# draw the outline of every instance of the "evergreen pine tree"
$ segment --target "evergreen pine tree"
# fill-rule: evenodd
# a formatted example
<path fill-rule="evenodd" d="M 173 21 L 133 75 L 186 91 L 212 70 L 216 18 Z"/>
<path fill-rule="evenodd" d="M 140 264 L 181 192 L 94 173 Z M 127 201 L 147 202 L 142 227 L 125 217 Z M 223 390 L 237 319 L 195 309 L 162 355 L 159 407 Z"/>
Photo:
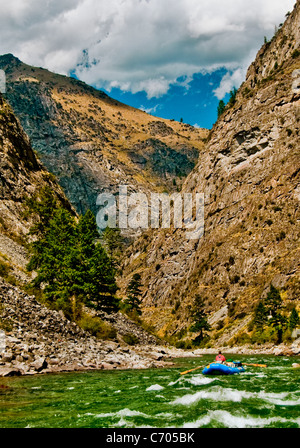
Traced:
<path fill-rule="evenodd" d="M 83 303 L 97 309 L 101 308 L 107 311 L 114 311 L 118 309 L 119 302 L 115 297 L 117 286 L 115 278 L 115 272 L 110 259 L 105 250 L 97 240 L 99 236 L 95 218 L 91 211 L 80 217 L 77 223 L 74 217 L 64 209 L 57 209 L 44 229 L 44 235 L 30 245 L 31 257 L 28 267 L 30 271 L 34 270 L 38 273 L 33 282 L 33 286 L 38 287 L 43 286 L 44 298 L 56 308 L 63 310 L 68 318 L 75 319 Z"/>
<path fill-rule="evenodd" d="M 205 311 L 205 302 L 198 293 L 195 297 L 193 307 L 191 311 L 191 316 L 193 320 L 193 323 L 190 329 L 193 332 L 200 332 L 194 342 L 201 343 L 206 335 L 206 331 L 209 331 L 211 327 L 210 326 L 207 320 L 207 315 Z"/>
<path fill-rule="evenodd" d="M 121 255 L 124 244 L 124 240 L 121 234 L 121 232 L 119 228 L 114 228 L 106 227 L 103 233 L 102 237 L 104 246 L 106 249 L 114 265 L 116 266 L 119 264 L 119 260 Z"/>
<path fill-rule="evenodd" d="M 115 279 L 115 270 L 109 257 L 99 241 L 99 234 L 95 218 L 92 212 L 88 210 L 85 215 L 80 217 L 77 228 L 78 247 L 80 262 L 78 268 L 81 277 L 83 301 L 89 306 L 109 312 L 117 311 L 119 307 L 119 302 L 115 295 L 118 288 Z"/>
<path fill-rule="evenodd" d="M 29 234 L 39 237 L 43 236 L 47 230 L 49 223 L 58 207 L 57 202 L 52 191 L 50 187 L 47 186 L 42 188 L 39 192 L 37 192 L 31 197 L 26 200 L 26 209 L 23 216 L 28 217 L 29 215 L 33 218 L 34 222 L 31 228 Z"/>
<path fill-rule="evenodd" d="M 33 281 L 33 286 L 40 287 L 43 283 L 45 298 L 56 308 L 63 309 L 70 318 L 72 308 L 71 297 L 77 295 L 78 291 L 78 278 L 77 267 L 78 261 L 76 249 L 76 222 L 69 212 L 63 209 L 57 209 L 48 224 L 48 229 L 43 237 L 31 244 L 32 257 L 28 265 L 28 269 L 37 271 L 37 275 Z"/>
<path fill-rule="evenodd" d="M 235 104 L 236 100 L 237 90 L 235 87 L 230 91 L 230 96 L 228 104 L 230 108 L 231 107 Z"/>
<path fill-rule="evenodd" d="M 300 319 L 299 315 L 295 307 L 293 307 L 293 308 L 290 315 L 289 320 L 289 329 L 292 331 L 299 325 Z"/>
<path fill-rule="evenodd" d="M 141 274 L 137 273 L 133 275 L 133 276 L 127 287 L 127 299 L 123 300 L 126 306 L 129 310 L 133 310 L 136 311 L 140 316 L 142 313 L 140 308 L 141 302 L 141 301 L 140 297 L 142 293 L 141 286 L 142 288 L 141 278 Z"/>
<path fill-rule="evenodd" d="M 272 317 L 275 317 L 277 313 L 278 313 L 282 306 L 282 301 L 280 293 L 278 289 L 271 284 L 270 286 L 270 290 L 267 295 L 267 297 L 265 300 L 265 305 L 268 311 Z"/>
<path fill-rule="evenodd" d="M 254 313 L 254 318 L 253 323 L 257 330 L 257 331 L 262 332 L 264 328 L 264 327 L 267 323 L 267 310 L 265 306 L 264 305 L 263 301 L 260 301 L 257 306 Z"/>
<path fill-rule="evenodd" d="M 80 246 L 83 251 L 87 251 L 90 253 L 95 244 L 96 240 L 100 238 L 95 217 L 93 213 L 89 209 L 85 214 L 80 216 L 77 227 L 78 237 L 79 242 Z"/>
<path fill-rule="evenodd" d="M 220 100 L 218 106 L 217 112 L 218 114 L 218 118 L 222 115 L 225 110 L 226 106 L 225 107 L 225 102 L 222 100 Z"/>
<path fill-rule="evenodd" d="M 270 290 L 265 301 L 265 305 L 271 317 L 269 321 L 269 325 L 270 325 L 276 330 L 277 334 L 277 343 L 282 343 L 282 337 L 283 333 L 286 328 L 288 323 L 286 317 L 281 313 L 282 305 L 282 299 L 279 290 L 271 284 L 270 286 Z"/>
<path fill-rule="evenodd" d="M 85 300 L 88 306 L 94 307 L 98 310 L 100 309 L 109 313 L 119 310 L 119 301 L 115 295 L 118 289 L 115 278 L 115 270 L 112 268 L 110 260 L 104 249 L 100 243 L 96 243 L 92 255 L 88 261 L 88 269 L 86 275 L 86 279 L 84 291 L 85 295 Z"/>

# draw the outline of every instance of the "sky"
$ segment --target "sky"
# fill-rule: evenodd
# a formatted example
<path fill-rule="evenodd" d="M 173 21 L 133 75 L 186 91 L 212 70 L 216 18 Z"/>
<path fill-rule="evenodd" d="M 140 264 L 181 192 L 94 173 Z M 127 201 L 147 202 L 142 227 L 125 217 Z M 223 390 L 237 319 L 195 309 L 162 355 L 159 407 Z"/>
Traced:
<path fill-rule="evenodd" d="M 217 117 L 218 102 L 222 99 L 227 101 L 230 90 L 234 87 L 238 88 L 245 78 L 247 69 L 264 41 L 264 35 L 269 39 L 274 35 L 275 27 L 284 22 L 286 13 L 292 10 L 296 0 L 9 0 L 0 0 L 1 9 L 0 22 L 0 54 L 11 53 L 27 64 L 43 67 L 60 74 L 71 75 L 107 93 L 118 100 L 160 117 L 181 120 L 193 126 L 211 128 Z"/>

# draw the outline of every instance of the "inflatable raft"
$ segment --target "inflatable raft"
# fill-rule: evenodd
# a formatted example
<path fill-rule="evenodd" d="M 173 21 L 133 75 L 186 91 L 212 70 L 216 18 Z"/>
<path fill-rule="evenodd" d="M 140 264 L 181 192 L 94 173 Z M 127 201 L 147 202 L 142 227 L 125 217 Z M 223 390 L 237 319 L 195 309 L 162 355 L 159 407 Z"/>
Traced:
<path fill-rule="evenodd" d="M 241 363 L 237 362 L 227 363 L 219 363 L 215 362 L 210 364 L 203 369 L 202 373 L 205 375 L 227 375 L 238 374 L 245 371 L 245 370 Z"/>

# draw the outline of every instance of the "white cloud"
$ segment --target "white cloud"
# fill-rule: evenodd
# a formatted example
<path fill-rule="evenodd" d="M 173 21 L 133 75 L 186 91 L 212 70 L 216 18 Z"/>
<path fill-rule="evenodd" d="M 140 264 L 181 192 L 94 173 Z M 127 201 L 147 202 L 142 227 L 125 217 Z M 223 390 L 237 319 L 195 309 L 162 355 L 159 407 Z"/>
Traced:
<path fill-rule="evenodd" d="M 38 0 L 14 0 L 10 2 L 2 2 L 0 21 L 0 53 L 11 52 L 27 63 L 45 67 L 57 72 L 66 74 L 76 67 L 78 77 L 90 84 L 109 89 L 115 86 L 134 93 L 143 90 L 147 92 L 148 98 L 159 97 L 167 92 L 169 88 L 180 77 L 186 77 L 185 87 L 194 73 L 209 72 L 221 67 L 225 67 L 230 70 L 231 75 L 225 76 L 215 93 L 220 98 L 232 84 L 243 80 L 245 69 L 263 42 L 263 35 L 271 36 L 274 31 L 274 26 L 284 21 L 285 13 L 293 8 L 294 0 L 178 0 L 53 0 L 42 2 Z"/>
<path fill-rule="evenodd" d="M 230 92 L 234 87 L 238 88 L 241 84 L 244 81 L 247 68 L 245 67 L 243 68 L 239 68 L 233 71 L 234 72 L 229 71 L 224 75 L 218 88 L 216 88 L 213 92 L 218 99 L 222 99 L 225 97 L 226 93 Z"/>
<path fill-rule="evenodd" d="M 148 108 L 142 105 L 138 108 L 141 110 L 149 114 L 153 114 L 156 113 L 158 108 L 159 108 L 159 104 L 155 105 L 154 107 L 150 107 Z"/>

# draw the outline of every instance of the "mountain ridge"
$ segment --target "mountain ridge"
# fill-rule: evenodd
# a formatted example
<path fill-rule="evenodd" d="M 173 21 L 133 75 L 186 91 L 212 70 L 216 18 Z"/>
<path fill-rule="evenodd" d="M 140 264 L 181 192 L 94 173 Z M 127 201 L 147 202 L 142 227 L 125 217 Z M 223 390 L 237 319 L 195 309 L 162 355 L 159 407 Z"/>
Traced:
<path fill-rule="evenodd" d="M 54 74 L 45 69 L 28 66 L 12 55 L 0 56 L 0 68 L 6 72 L 7 87 L 5 96 L 19 118 L 34 147 L 45 166 L 57 177 L 68 197 L 81 214 L 89 208 L 96 213 L 96 195 L 103 192 L 117 193 L 119 183 L 126 183 L 132 191 L 140 191 L 144 192 L 169 190 L 175 191 L 181 188 L 183 180 L 196 164 L 199 152 L 203 149 L 203 142 L 209 131 L 195 128 L 189 125 L 155 117 L 114 100 L 104 93 L 76 79 L 61 75 Z"/>

